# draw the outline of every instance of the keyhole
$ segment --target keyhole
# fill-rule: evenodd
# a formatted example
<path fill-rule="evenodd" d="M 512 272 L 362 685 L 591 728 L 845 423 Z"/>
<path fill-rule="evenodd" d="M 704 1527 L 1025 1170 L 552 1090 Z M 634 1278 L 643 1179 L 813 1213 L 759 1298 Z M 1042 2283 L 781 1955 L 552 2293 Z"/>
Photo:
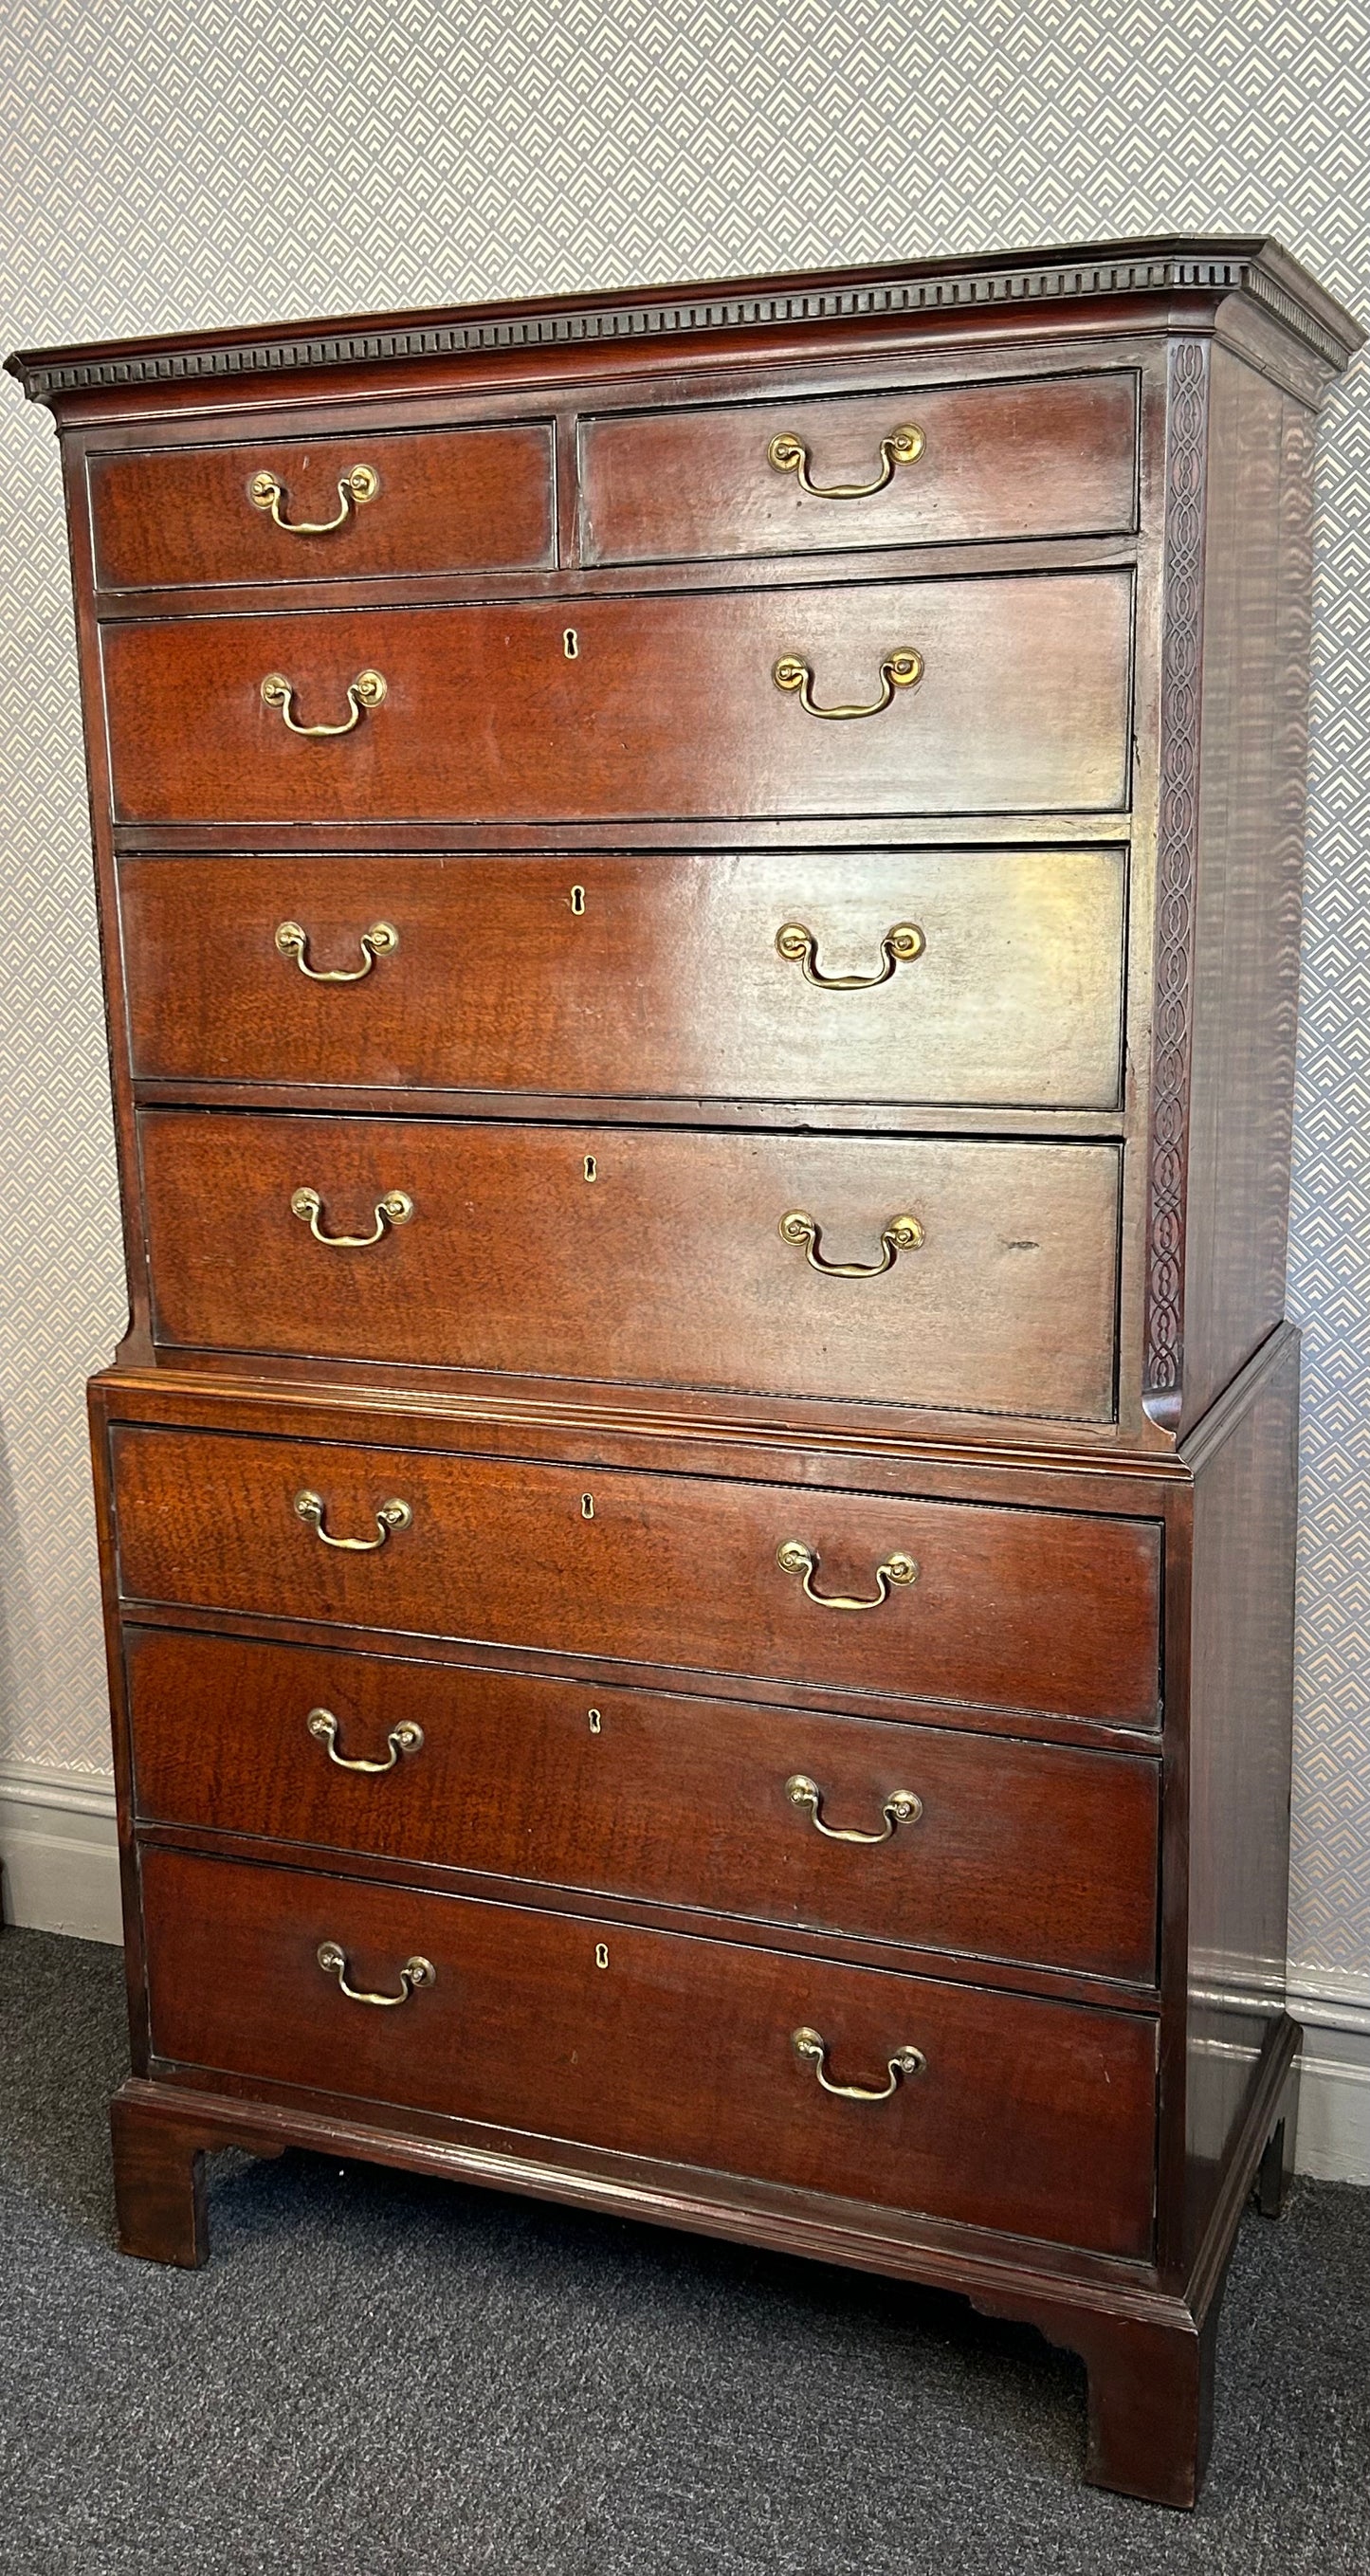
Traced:
<path fill-rule="evenodd" d="M 600 1710 L 592 1707 L 588 1712 L 589 1728 L 592 1734 L 599 1735 L 602 1731 L 602 1715 Z"/>
<path fill-rule="evenodd" d="M 578 884 L 572 887 L 570 895 L 570 908 L 574 916 L 582 916 L 585 911 L 585 888 Z"/>
<path fill-rule="evenodd" d="M 584 1158 L 583 1170 L 586 1182 L 592 1183 L 598 1180 L 597 1162 L 594 1154 L 587 1154 Z"/>
<path fill-rule="evenodd" d="M 577 630 L 573 627 L 567 627 L 563 634 L 563 645 L 565 658 L 572 660 L 578 658 L 579 648 Z"/>
<path fill-rule="evenodd" d="M 595 1950 L 595 1963 L 598 1969 L 609 1969 L 609 1952 L 607 1944 L 598 1943 Z"/>

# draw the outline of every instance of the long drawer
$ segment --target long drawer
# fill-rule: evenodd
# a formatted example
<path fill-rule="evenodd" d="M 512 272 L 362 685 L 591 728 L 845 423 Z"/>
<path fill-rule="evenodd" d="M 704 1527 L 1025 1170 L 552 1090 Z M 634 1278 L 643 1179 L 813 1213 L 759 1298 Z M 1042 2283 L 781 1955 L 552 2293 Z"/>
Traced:
<path fill-rule="evenodd" d="M 616 1661 L 762 1678 L 934 1703 L 1036 1710 L 1131 1726 L 1155 1726 L 1158 1718 L 1160 1529 L 1153 1521 L 867 1495 L 611 1469 L 593 1470 L 347 1444 L 116 1425 L 111 1433 L 121 1592 L 128 1599 L 549 1650 L 604 1668 Z M 872 1601 L 861 1614 L 835 1612 L 824 1596 Z M 366 1554 L 325 1544 L 325 1537 L 372 1540 Z"/>
<path fill-rule="evenodd" d="M 1120 1149 L 1115 1145 L 811 1136 L 153 1110 L 140 1121 L 156 1332 L 162 1344 L 388 1360 L 440 1367 L 898 1402 L 939 1408 L 1103 1421 L 1112 1417 Z"/>
<path fill-rule="evenodd" d="M 1119 1099 L 1126 852 L 1121 848 L 1037 850 L 691 853 L 463 858 L 127 859 L 120 870 L 120 912 L 134 1074 L 147 1078 L 468 1089 L 540 1094 L 1113 1107 Z"/>
<path fill-rule="evenodd" d="M 536 823 L 631 817 L 829 816 L 1121 809 L 1128 794 L 1131 575 L 1113 570 L 783 590 L 120 623 L 101 630 L 115 818 L 127 822 L 442 819 Z M 830 722 L 806 710 L 805 692 L 819 710 L 848 705 L 880 711 Z M 777 664 L 810 671 L 805 690 L 777 684 Z M 301 738 L 289 725 L 334 728 L 329 738 Z"/>
<path fill-rule="evenodd" d="M 153 2048 L 157 2057 L 255 2079 L 443 2113 L 497 2129 L 710 2168 L 1139 2259 L 1150 2252 L 1157 2025 L 1143 2014 L 1087 2009 L 696 1938 L 146 1848 L 141 1857 Z M 340 1980 L 361 1993 L 408 1994 L 396 2010 L 350 2000 Z M 820 2087 L 819 2073 L 886 2099 L 834 2098 Z"/>
<path fill-rule="evenodd" d="M 1155 1972 L 1159 1772 L 1154 1760 L 928 1727 L 609 1688 L 402 1660 L 132 1627 L 124 1639 L 139 1817 L 410 1860 L 932 1948 L 1149 1983 Z"/>
<path fill-rule="evenodd" d="M 88 468 L 97 582 L 119 590 L 197 585 L 294 583 L 548 564 L 553 556 L 551 426 L 536 422 L 396 433 L 367 427 L 340 437 L 173 446 L 93 455 Z"/>
<path fill-rule="evenodd" d="M 583 555 L 589 563 L 638 562 L 1127 530 L 1136 507 L 1136 374 L 1118 373 L 765 400 L 591 416 L 579 424 Z"/>

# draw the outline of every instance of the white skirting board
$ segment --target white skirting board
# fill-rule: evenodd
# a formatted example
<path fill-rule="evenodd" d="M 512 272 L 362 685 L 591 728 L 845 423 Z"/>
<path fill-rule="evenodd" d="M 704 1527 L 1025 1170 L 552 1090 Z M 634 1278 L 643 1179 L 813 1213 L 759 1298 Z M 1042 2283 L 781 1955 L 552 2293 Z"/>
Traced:
<path fill-rule="evenodd" d="M 0 1767 L 0 1871 L 4 1921 L 112 1944 L 122 1939 L 113 1785 L 107 1780 L 13 1762 Z M 1297 1965 L 1290 1976 L 1289 2008 L 1305 2029 L 1297 2159 L 1299 2170 L 1319 2178 L 1370 2184 L 1370 1975 L 1349 1976 Z"/>
<path fill-rule="evenodd" d="M 1370 1976 L 1328 1971 L 1296 1964 L 1290 1970 L 1287 2007 L 1304 2028 L 1299 2100 L 1297 2169 L 1323 2180 L 1341 2180 L 1370 2185 Z"/>
<path fill-rule="evenodd" d="M 0 1902 L 4 1922 L 114 1944 L 123 1941 L 113 1782 L 107 1778 L 53 1770 L 13 1761 L 0 1764 Z"/>

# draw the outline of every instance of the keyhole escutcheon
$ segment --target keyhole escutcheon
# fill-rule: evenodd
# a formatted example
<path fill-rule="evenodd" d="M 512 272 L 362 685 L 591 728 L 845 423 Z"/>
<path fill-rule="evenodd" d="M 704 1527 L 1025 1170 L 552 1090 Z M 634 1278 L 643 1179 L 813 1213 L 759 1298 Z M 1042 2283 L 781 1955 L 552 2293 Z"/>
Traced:
<path fill-rule="evenodd" d="M 563 633 L 563 647 L 565 658 L 569 661 L 578 658 L 579 652 L 578 634 L 576 628 L 568 626 Z"/>

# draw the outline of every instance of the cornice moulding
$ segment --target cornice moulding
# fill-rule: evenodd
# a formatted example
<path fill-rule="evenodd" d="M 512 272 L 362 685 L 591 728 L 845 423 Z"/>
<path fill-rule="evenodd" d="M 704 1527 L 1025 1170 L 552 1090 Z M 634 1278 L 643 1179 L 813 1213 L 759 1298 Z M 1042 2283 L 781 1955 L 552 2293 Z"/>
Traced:
<path fill-rule="evenodd" d="M 787 277 L 628 290 L 592 302 L 578 296 L 270 327 L 251 335 L 205 333 L 13 354 L 5 363 L 32 400 L 47 402 L 91 392 L 199 383 L 344 366 L 650 341 L 847 319 L 915 319 L 988 307 L 1024 307 L 1106 299 L 1246 295 L 1333 370 L 1341 370 L 1365 336 L 1358 325 L 1277 243 L 1258 237 L 1143 241 Z"/>

